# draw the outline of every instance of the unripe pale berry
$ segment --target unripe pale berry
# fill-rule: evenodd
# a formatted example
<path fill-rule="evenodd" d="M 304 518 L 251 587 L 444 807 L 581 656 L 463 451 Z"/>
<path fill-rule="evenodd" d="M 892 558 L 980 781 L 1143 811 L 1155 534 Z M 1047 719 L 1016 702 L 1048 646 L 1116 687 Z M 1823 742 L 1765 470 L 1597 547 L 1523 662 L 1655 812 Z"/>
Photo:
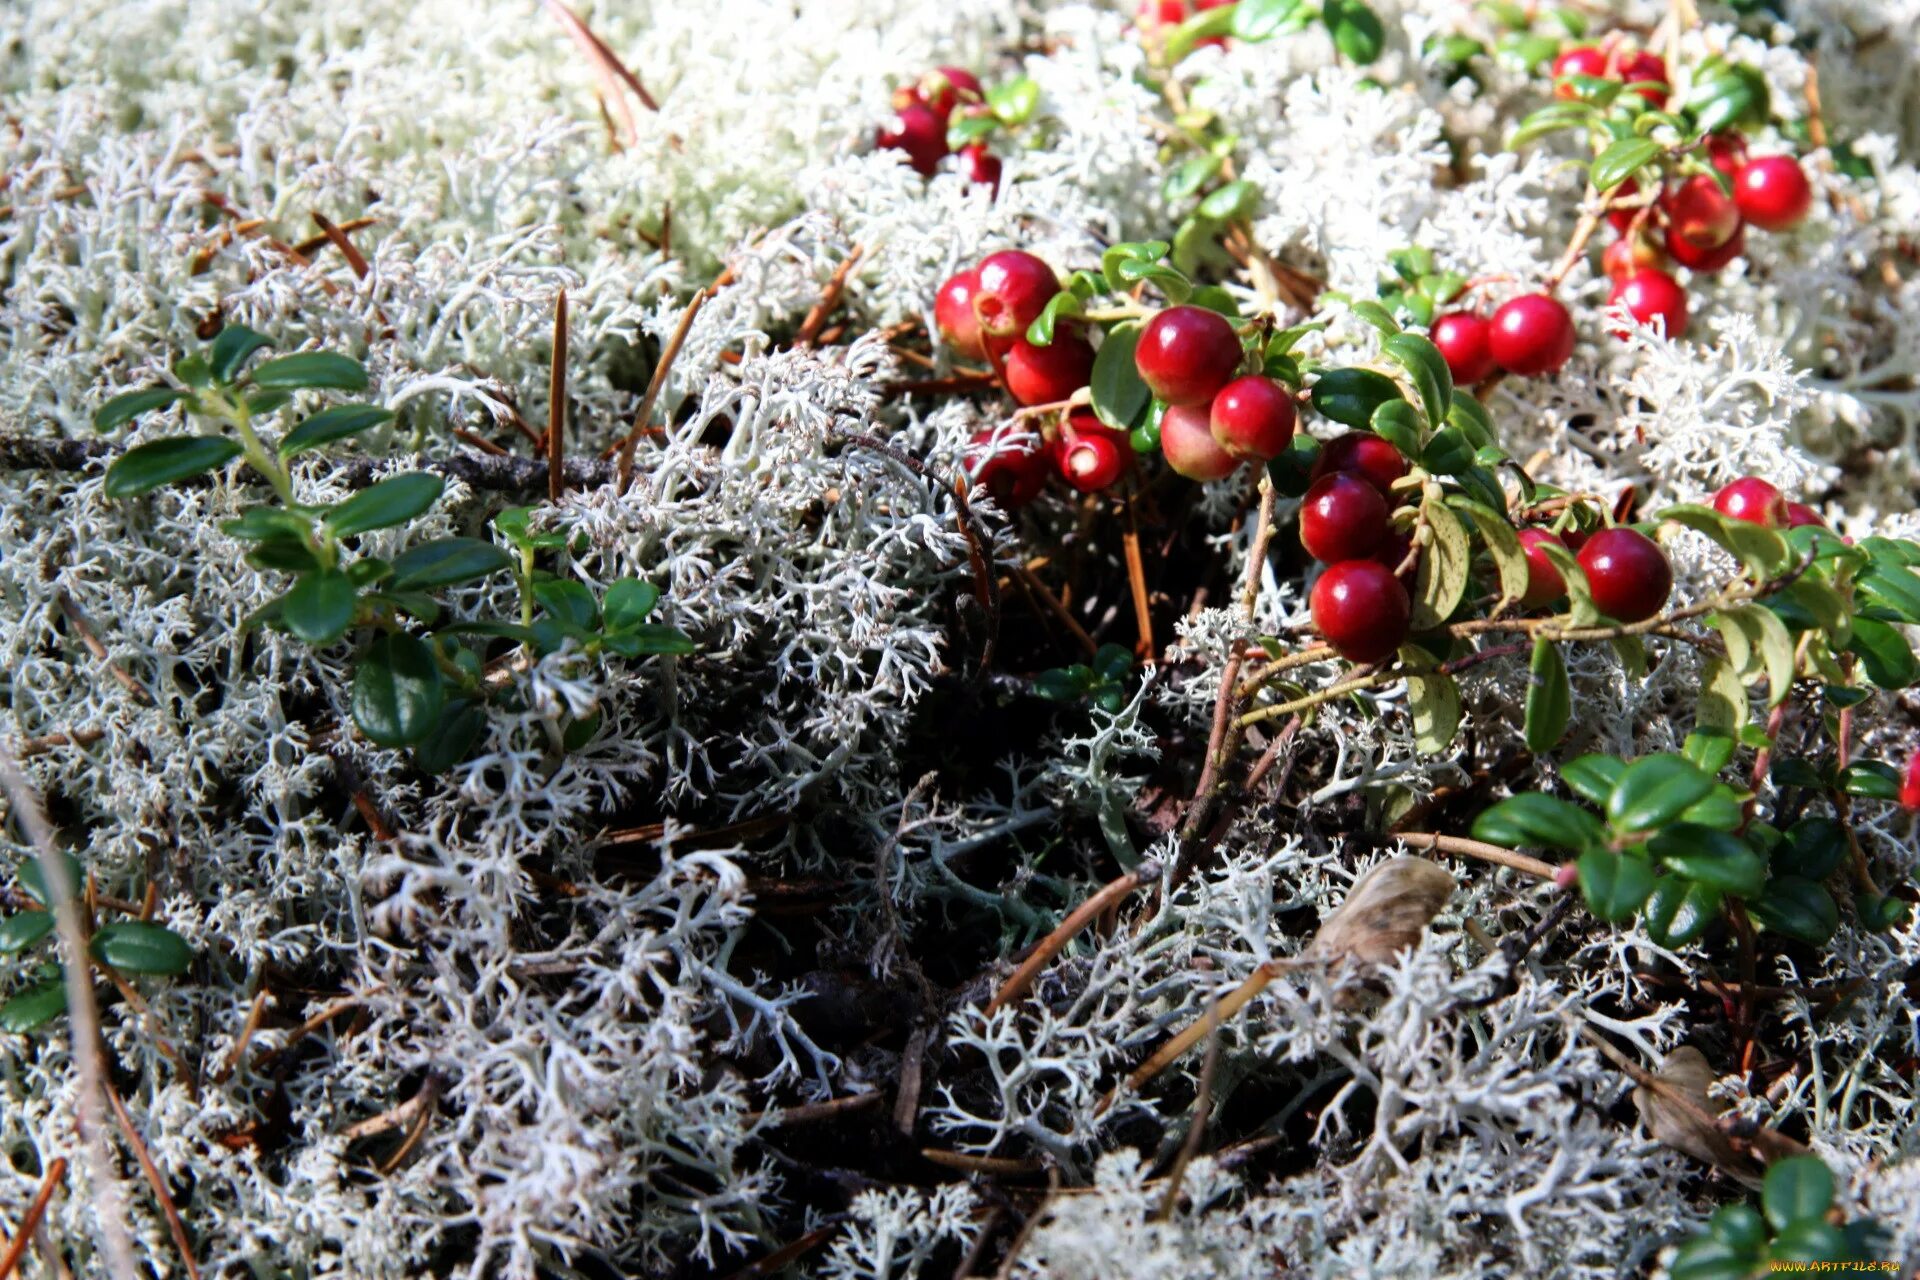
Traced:
<path fill-rule="evenodd" d="M 1353 662 L 1375 663 L 1392 655 L 1406 639 L 1412 615 L 1408 594 L 1392 570 L 1370 559 L 1344 561 L 1329 566 L 1315 583 L 1310 595 L 1310 610 L 1315 629 L 1339 654 Z"/>
<path fill-rule="evenodd" d="M 1390 512 L 1386 501 L 1369 482 L 1351 473 L 1337 472 L 1317 480 L 1306 493 L 1300 511 L 1300 535 L 1302 544 L 1312 557 L 1328 563 L 1369 557 L 1380 545 L 1388 533 Z"/>
<path fill-rule="evenodd" d="M 1231 380 L 1243 354 L 1240 341 L 1231 323 L 1222 315 L 1198 306 L 1181 305 L 1160 310 L 1144 327 L 1135 350 L 1136 369 L 1154 395 L 1171 405 L 1206 405 Z"/>
<path fill-rule="evenodd" d="M 1224 450 L 1236 458 L 1265 461 L 1277 456 L 1287 448 L 1296 430 L 1297 412 L 1291 392 L 1283 384 L 1263 376 L 1254 375 L 1233 379 L 1213 397 L 1209 416 L 1211 433 Z"/>
<path fill-rule="evenodd" d="M 1744 250 L 1744 224 L 1723 244 L 1715 248 L 1702 249 L 1676 236 L 1670 227 L 1666 239 L 1666 250 L 1678 264 L 1700 273 L 1717 272 L 1739 257 Z"/>
<path fill-rule="evenodd" d="M 1390 442 L 1371 432 L 1353 431 L 1334 438 L 1325 443 L 1311 473 L 1311 479 L 1316 481 L 1329 474 L 1344 472 L 1356 474 L 1365 479 L 1385 498 L 1391 501 L 1393 484 L 1408 473 L 1408 461 Z"/>
<path fill-rule="evenodd" d="M 1514 298 L 1503 304 L 1495 313 L 1491 321 L 1490 346 L 1495 362 L 1508 372 L 1524 376 L 1534 376 L 1555 372 L 1571 357 L 1575 343 L 1575 332 L 1571 317 L 1564 305 L 1549 295 L 1537 293 Z"/>
<path fill-rule="evenodd" d="M 1483 318 L 1469 312 L 1452 312 L 1436 317 L 1431 330 L 1431 340 L 1444 358 L 1456 386 L 1468 386 L 1479 382 L 1492 374 L 1496 367 L 1490 346 L 1490 332 L 1488 322 Z"/>
<path fill-rule="evenodd" d="M 1075 410 L 1063 427 L 1055 449 L 1056 464 L 1066 482 L 1080 492 L 1096 492 L 1107 488 L 1119 480 L 1130 464 L 1133 454 L 1127 435 L 1108 427 L 1089 410 Z"/>
<path fill-rule="evenodd" d="M 1010 511 L 1025 505 L 1038 495 L 1045 483 L 1046 459 L 1037 437 L 1017 432 L 1004 426 L 977 431 L 971 438 L 967 469 L 975 485 L 985 489 L 1002 509 Z"/>
<path fill-rule="evenodd" d="M 1051 267 L 1035 255 L 1019 250 L 1005 250 L 990 255 L 979 264 L 975 307 L 983 334 L 995 336 L 1022 336 L 1059 290 L 1059 282 Z"/>
<path fill-rule="evenodd" d="M 930 176 L 936 171 L 939 161 L 948 154 L 945 122 L 933 109 L 918 101 L 905 103 L 897 109 L 892 120 L 877 133 L 877 143 L 881 148 L 902 151 L 914 168 L 923 175 Z"/>
<path fill-rule="evenodd" d="M 1594 603 L 1607 617 L 1626 623 L 1643 621 L 1659 612 L 1669 598 L 1673 583 L 1671 566 L 1660 546 L 1636 530 L 1621 525 L 1593 532 L 1579 552 L 1578 561 L 1586 575 Z"/>
<path fill-rule="evenodd" d="M 1812 190 L 1804 172 L 1796 161 L 1789 156 L 1777 155 L 1752 159 L 1740 169 L 1734 180 L 1735 200 L 1740 213 L 1746 220 L 1768 231 L 1785 231 L 1800 222 L 1812 206 Z"/>
<path fill-rule="evenodd" d="M 1095 352 L 1084 339 L 1063 329 L 1056 330 L 1052 344 L 1037 347 L 1022 339 L 1014 341 L 1004 358 L 1003 365 L 1007 389 L 1018 403 L 1029 406 L 1064 401 L 1089 382 Z"/>
<path fill-rule="evenodd" d="M 943 338 L 957 353 L 976 360 L 984 360 L 986 356 L 978 321 L 973 306 L 978 286 L 978 271 L 969 268 L 949 278 L 938 291 L 935 302 L 935 320 Z"/>
<path fill-rule="evenodd" d="M 1741 226 L 1741 211 L 1713 177 L 1696 175 L 1686 179 L 1667 192 L 1661 203 L 1668 220 L 1670 233 L 1698 249 L 1714 249 L 1727 242 Z"/>
<path fill-rule="evenodd" d="M 1617 283 L 1610 294 L 1608 302 L 1621 305 L 1642 325 L 1651 326 L 1658 319 L 1666 337 L 1677 338 L 1685 332 L 1688 316 L 1688 298 L 1685 290 L 1667 272 L 1650 268 L 1639 271 Z M 1627 336 L 1625 327 L 1615 327 L 1616 336 Z"/>
<path fill-rule="evenodd" d="M 1789 527 L 1790 514 L 1787 502 L 1780 490 L 1768 481 L 1755 476 L 1744 476 L 1726 485 L 1715 494 L 1712 507 L 1724 517 L 1773 528 Z"/>
<path fill-rule="evenodd" d="M 1565 578 L 1546 554 L 1538 549 L 1544 542 L 1565 547 L 1562 538 L 1549 529 L 1535 527 L 1518 530 L 1518 537 L 1524 552 L 1528 569 L 1528 585 L 1519 602 L 1521 607 L 1529 609 L 1539 608 L 1566 594 Z"/>
<path fill-rule="evenodd" d="M 1230 475 L 1241 463 L 1221 447 L 1211 434 L 1209 410 L 1201 406 L 1176 404 L 1168 407 L 1162 418 L 1160 440 L 1161 449 L 1172 469 L 1185 477 L 1200 481 L 1218 480 Z"/>

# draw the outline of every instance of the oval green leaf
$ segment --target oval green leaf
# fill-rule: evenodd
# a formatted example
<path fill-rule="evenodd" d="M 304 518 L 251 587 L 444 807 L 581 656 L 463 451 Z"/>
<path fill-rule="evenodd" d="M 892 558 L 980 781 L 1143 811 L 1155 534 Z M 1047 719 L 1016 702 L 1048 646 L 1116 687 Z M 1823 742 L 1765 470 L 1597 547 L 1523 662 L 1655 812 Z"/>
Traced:
<path fill-rule="evenodd" d="M 159 487 L 195 476 L 220 466 L 241 455 L 244 450 L 238 442 L 220 436 L 185 436 L 165 438 L 135 447 L 114 461 L 106 473 L 103 491 L 109 498 L 122 498 L 140 495 Z"/>
<path fill-rule="evenodd" d="M 117 970 L 128 973 L 173 976 L 185 973 L 192 963 L 195 954 L 185 940 L 168 928 L 151 922 L 138 920 L 120 920 L 106 924 L 97 930 L 90 941 L 90 950 L 97 960 Z"/>
<path fill-rule="evenodd" d="M 411 635 L 398 633 L 378 636 L 363 654 L 355 674 L 351 702 L 353 720 L 370 741 L 384 747 L 404 747 L 423 741 L 436 726 L 443 701 L 442 678 L 428 645 Z"/>

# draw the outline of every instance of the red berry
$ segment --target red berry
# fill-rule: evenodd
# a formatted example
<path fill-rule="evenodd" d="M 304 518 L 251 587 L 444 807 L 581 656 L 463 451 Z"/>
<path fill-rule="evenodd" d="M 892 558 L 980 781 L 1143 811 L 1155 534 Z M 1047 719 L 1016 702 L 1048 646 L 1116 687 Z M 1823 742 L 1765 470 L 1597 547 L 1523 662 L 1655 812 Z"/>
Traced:
<path fill-rule="evenodd" d="M 1617 526 L 1593 532 L 1579 552 L 1578 561 L 1586 575 L 1594 603 L 1606 616 L 1625 623 L 1640 622 L 1657 614 L 1667 601 L 1673 585 L 1672 569 L 1663 551 L 1650 539 L 1632 528 Z"/>
<path fill-rule="evenodd" d="M 1803 503 L 1788 502 L 1787 507 L 1787 528 L 1807 527 L 1828 528 L 1827 522 L 1811 507 Z"/>
<path fill-rule="evenodd" d="M 1129 466 L 1133 453 L 1127 435 L 1107 426 L 1089 410 L 1074 410 L 1063 427 L 1055 451 L 1056 464 L 1064 479 L 1074 488 L 1082 492 L 1099 492 L 1117 482 Z"/>
<path fill-rule="evenodd" d="M 1741 255 L 1744 249 L 1744 225 L 1724 244 L 1712 249 L 1700 249 L 1679 237 L 1669 228 L 1666 243 L 1667 251 L 1677 263 L 1699 273 L 1717 272 Z"/>
<path fill-rule="evenodd" d="M 1065 401 L 1088 383 L 1094 359 L 1093 348 L 1082 338 L 1063 330 L 1056 330 L 1053 343 L 1038 347 L 1023 340 L 1015 340 L 1006 354 L 1003 364 L 1007 389 L 1017 402 L 1029 406 Z"/>
<path fill-rule="evenodd" d="M 1311 473 L 1311 479 L 1316 481 L 1328 475 L 1342 472 L 1355 474 L 1368 481 L 1383 497 L 1391 501 L 1393 484 L 1408 473 L 1408 463 L 1397 448 L 1383 438 L 1370 432 L 1353 431 L 1334 438 L 1325 443 Z"/>
<path fill-rule="evenodd" d="M 1389 531 L 1390 512 L 1386 501 L 1372 485 L 1352 473 L 1337 472 L 1317 480 L 1307 491 L 1300 512 L 1300 539 L 1307 552 L 1319 561 L 1331 563 L 1368 557 L 1377 549 Z"/>
<path fill-rule="evenodd" d="M 1789 527 L 1790 513 L 1785 498 L 1776 486 L 1758 477 L 1744 476 L 1719 489 L 1714 498 L 1713 507 L 1718 513 L 1727 518 L 1774 528 Z"/>
<path fill-rule="evenodd" d="M 1591 532 L 1581 529 L 1576 525 L 1568 524 L 1558 535 L 1565 546 L 1577 556 L 1591 536 Z"/>
<path fill-rule="evenodd" d="M 1406 591 L 1392 570 L 1370 559 L 1344 561 L 1327 567 L 1310 592 L 1310 609 L 1315 628 L 1336 651 L 1353 662 L 1375 663 L 1393 654 L 1408 635 L 1412 609 Z"/>
<path fill-rule="evenodd" d="M 1899 802 L 1903 808 L 1911 812 L 1920 810 L 1920 751 L 1909 757 L 1899 795 Z"/>
<path fill-rule="evenodd" d="M 1777 155 L 1758 158 L 1747 163 L 1734 178 L 1735 199 L 1740 214 L 1748 221 L 1768 231 L 1786 231 L 1802 220 L 1812 205 L 1812 189 L 1801 167 L 1789 156 Z"/>
<path fill-rule="evenodd" d="M 1688 314 L 1687 292 L 1665 271 L 1649 268 L 1637 272 L 1618 282 L 1610 293 L 1609 303 L 1623 305 L 1639 324 L 1651 327 L 1657 318 L 1665 335 L 1670 339 L 1680 337 L 1686 329 Z M 1625 337 L 1628 331 L 1622 326 L 1613 330 L 1616 336 Z"/>
<path fill-rule="evenodd" d="M 1518 530 L 1518 538 L 1523 548 L 1528 568 L 1528 585 L 1519 602 L 1521 607 L 1529 609 L 1539 608 L 1566 594 L 1566 587 L 1563 575 L 1546 554 L 1538 549 L 1545 542 L 1565 547 L 1563 539 L 1549 529 L 1535 527 Z"/>
<path fill-rule="evenodd" d="M 974 300 L 978 287 L 978 271 L 969 269 L 950 277 L 940 288 L 935 301 L 935 317 L 937 326 L 946 342 L 959 354 L 978 360 L 986 359 L 978 321 L 973 309 Z"/>
<path fill-rule="evenodd" d="M 1739 170 L 1747 163 L 1744 138 L 1736 133 L 1716 133 L 1708 137 L 1706 144 L 1708 157 L 1713 166 L 1731 180 L 1736 178 Z"/>
<path fill-rule="evenodd" d="M 1602 258 L 1603 272 L 1617 282 L 1641 270 L 1664 268 L 1667 259 L 1663 249 L 1643 233 L 1624 234 L 1607 247 Z"/>
<path fill-rule="evenodd" d="M 1265 376 L 1251 375 L 1232 380 L 1213 397 L 1210 412 L 1210 428 L 1218 444 L 1233 457 L 1264 461 L 1277 456 L 1287 448 L 1296 429 L 1297 413 L 1291 392 L 1283 385 Z"/>
<path fill-rule="evenodd" d="M 960 171 L 967 181 L 976 185 L 985 185 L 997 193 L 1003 170 L 1002 160 L 988 151 L 985 142 L 975 142 L 963 148 L 959 154 Z"/>
<path fill-rule="evenodd" d="M 906 154 L 913 167 L 923 175 L 931 176 L 937 168 L 939 161 L 948 154 L 945 121 L 933 110 L 920 102 L 908 102 L 897 109 L 891 122 L 877 133 L 877 145 L 883 149 L 898 150 Z"/>
<path fill-rule="evenodd" d="M 980 81 L 971 73 L 958 67 L 942 66 L 922 77 L 912 91 L 915 97 L 930 108 L 945 122 L 956 107 L 964 103 L 978 103 L 985 99 Z"/>
<path fill-rule="evenodd" d="M 1489 327 L 1486 319 L 1468 312 L 1451 312 L 1436 318 L 1431 329 L 1431 339 L 1442 355 L 1457 386 L 1468 386 L 1479 382 L 1492 374 L 1496 368 L 1489 344 Z"/>
<path fill-rule="evenodd" d="M 1598 46 L 1582 45 L 1565 50 L 1554 59 L 1551 71 L 1556 83 L 1564 77 L 1577 75 L 1601 79 L 1607 75 L 1608 56 Z M 1572 85 L 1555 83 L 1555 96 L 1563 98 L 1578 98 L 1578 92 Z"/>
<path fill-rule="evenodd" d="M 1059 283 L 1051 267 L 1035 255 L 1018 250 L 1006 250 L 990 255 L 979 264 L 975 307 L 982 333 L 995 336 L 1022 335 L 1059 291 Z"/>
<path fill-rule="evenodd" d="M 1240 341 L 1231 323 L 1219 313 L 1195 306 L 1183 305 L 1162 309 L 1144 327 L 1135 350 L 1136 368 L 1154 395 L 1171 405 L 1206 405 L 1233 376 L 1243 354 Z"/>
<path fill-rule="evenodd" d="M 1670 81 L 1666 65 L 1662 57 L 1643 51 L 1620 59 L 1615 78 L 1629 84 L 1641 83 L 1658 84 L 1658 88 L 1649 87 L 1636 90 L 1655 109 L 1664 106 L 1669 94 Z"/>
<path fill-rule="evenodd" d="M 1026 504 L 1038 495 L 1045 483 L 1046 461 L 1036 436 L 1003 426 L 981 430 L 973 435 L 968 453 L 968 472 L 974 484 L 987 490 L 1001 509 L 1011 511 Z"/>
<path fill-rule="evenodd" d="M 1713 249 L 1725 244 L 1740 228 L 1741 212 L 1715 179 L 1704 175 L 1694 175 L 1668 191 L 1661 202 L 1669 223 L 1669 235 L 1678 237 L 1697 249 Z"/>
<path fill-rule="evenodd" d="M 1645 210 L 1643 204 L 1636 202 L 1626 207 L 1612 207 L 1607 214 L 1608 221 L 1615 230 L 1622 233 L 1629 231 Z M 1627 178 L 1614 189 L 1614 197 L 1616 204 L 1640 193 L 1640 187 L 1635 179 Z"/>
<path fill-rule="evenodd" d="M 1401 531 L 1389 527 L 1385 536 L 1369 558 L 1391 570 L 1397 571 L 1412 549 L 1413 539 L 1411 531 Z"/>
<path fill-rule="evenodd" d="M 1197 405 L 1170 405 L 1162 416 L 1160 442 L 1162 451 L 1173 470 L 1190 479 L 1208 481 L 1224 478 L 1238 468 L 1240 461 L 1220 447 L 1211 432 L 1208 410 Z"/>
<path fill-rule="evenodd" d="M 1575 343 L 1575 332 L 1571 317 L 1564 305 L 1547 294 L 1535 293 L 1514 298 L 1503 304 L 1495 313 L 1491 322 L 1490 347 L 1496 363 L 1508 372 L 1524 376 L 1534 376 L 1558 371 L 1571 356 Z"/>

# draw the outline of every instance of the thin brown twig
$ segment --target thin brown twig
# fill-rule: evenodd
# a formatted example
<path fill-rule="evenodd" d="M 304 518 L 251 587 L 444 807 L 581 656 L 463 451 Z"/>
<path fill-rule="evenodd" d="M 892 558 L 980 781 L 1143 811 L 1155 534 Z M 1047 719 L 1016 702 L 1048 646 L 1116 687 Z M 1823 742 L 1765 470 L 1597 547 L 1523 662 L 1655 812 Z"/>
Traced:
<path fill-rule="evenodd" d="M 1187 1134 L 1168 1174 L 1166 1190 L 1156 1218 L 1160 1222 L 1170 1222 L 1178 1204 L 1179 1194 L 1187 1168 L 1201 1148 L 1210 1114 L 1214 1082 L 1219 1059 L 1218 1009 L 1216 1005 L 1208 1010 L 1206 1032 L 1207 1046 Z"/>
<path fill-rule="evenodd" d="M 1013 569 L 1015 575 L 1025 587 L 1037 597 L 1065 626 L 1090 657 L 1098 653 L 1098 645 L 1061 600 L 1040 578 L 1025 566 L 1016 564 Z"/>
<path fill-rule="evenodd" d="M 344 997 L 331 1003 L 307 1019 L 279 1046 L 266 1050 L 257 1061 L 257 1065 L 263 1066 L 277 1059 L 339 1014 L 361 1006 L 369 996 L 382 988 L 377 986 L 360 995 Z"/>
<path fill-rule="evenodd" d="M 330 232 L 323 232 L 290 246 L 297 252 L 309 258 L 326 245 L 338 243 Z M 334 225 L 333 230 L 343 235 L 374 225 L 379 219 L 369 216 L 362 216 Z"/>
<path fill-rule="evenodd" d="M 134 1125 L 119 1094 L 109 1082 L 104 1090 L 123 1135 L 132 1149 L 145 1177 L 163 1212 L 175 1245 L 180 1255 L 190 1280 L 198 1280 L 199 1272 L 184 1225 L 163 1177 L 153 1160 L 147 1146 Z"/>
<path fill-rule="evenodd" d="M 12 748 L 15 759 L 24 759 L 43 754 L 64 746 L 87 747 L 101 740 L 106 732 L 96 727 L 65 732 L 56 732 L 20 741 Z"/>
<path fill-rule="evenodd" d="M 624 136 L 621 145 L 630 146 L 638 140 L 638 122 L 621 89 L 631 90 L 648 110 L 658 112 L 658 104 L 638 79 L 567 5 L 558 0 L 543 0 L 545 7 L 561 24 L 586 56 L 595 75 L 602 85 L 604 99 L 610 101 L 611 110 L 618 113 Z"/>
<path fill-rule="evenodd" d="M 1213 1003 L 1204 1017 L 1196 1020 L 1170 1039 L 1127 1077 L 1123 1084 L 1106 1094 L 1096 1106 L 1095 1115 L 1106 1113 L 1122 1092 L 1135 1092 L 1188 1051 L 1205 1036 L 1234 1016 L 1271 983 L 1285 968 L 1294 967 L 1290 961 L 1270 960 L 1257 967 L 1240 985 Z"/>
<path fill-rule="evenodd" d="M 311 218 L 320 229 L 324 238 L 338 249 L 358 279 L 365 280 L 370 272 L 369 263 L 359 250 L 347 237 L 343 230 L 318 211 L 310 211 Z"/>
<path fill-rule="evenodd" d="M 1546 881 L 1554 880 L 1558 871 L 1552 864 L 1485 842 L 1466 838 L 1419 832 L 1396 832 L 1394 838 L 1407 842 L 1409 848 L 1424 848 L 1461 857 L 1466 857 L 1516 870 Z"/>
<path fill-rule="evenodd" d="M 555 309 L 549 387 L 548 423 L 545 435 L 548 470 L 548 498 L 550 503 L 558 503 L 565 489 L 565 440 L 567 419 L 568 296 L 563 288 L 558 295 Z"/>
<path fill-rule="evenodd" d="M 248 1044 L 260 1025 L 270 999 L 270 992 L 263 987 L 256 995 L 250 1007 L 249 1012 L 238 1037 L 210 1079 L 211 1084 L 218 1085 L 224 1083 L 235 1071 Z"/>
<path fill-rule="evenodd" d="M 1149 861 L 1110 882 L 1079 905 L 1035 947 L 1033 951 L 999 989 L 986 1006 L 985 1012 L 990 1015 L 1021 997 L 1046 966 L 1090 923 L 1112 905 L 1122 900 L 1141 885 L 1158 877 L 1161 869 L 1158 863 Z"/>
<path fill-rule="evenodd" d="M 808 1233 L 730 1275 L 726 1280 L 757 1280 L 777 1274 L 798 1259 L 824 1243 L 841 1229 L 839 1224 L 829 1224 Z"/>
<path fill-rule="evenodd" d="M 870 1108 L 884 1101 L 885 1093 L 877 1091 L 855 1094 L 818 1103 L 803 1104 L 747 1113 L 742 1119 L 752 1125 L 772 1116 L 774 1127 L 783 1128 L 836 1117 Z"/>
<path fill-rule="evenodd" d="M 615 492 L 624 495 L 631 481 L 633 461 L 638 441 L 648 424 L 652 412 L 672 365 L 676 360 L 697 315 L 706 300 L 732 274 L 729 269 L 714 285 L 694 294 L 654 369 L 631 431 L 617 447 L 618 457 L 615 479 Z"/>
<path fill-rule="evenodd" d="M 964 1172 L 984 1174 L 990 1176 L 1018 1176 L 1039 1174 L 1044 1167 L 1036 1161 L 999 1157 L 976 1156 L 933 1148 L 923 1148 L 920 1155 L 930 1163 Z"/>
<path fill-rule="evenodd" d="M 856 244 L 836 269 L 817 300 L 804 317 L 794 340 L 795 347 L 809 347 L 815 342 L 826 319 L 838 304 L 851 274 L 864 255 L 864 246 Z"/>
<path fill-rule="evenodd" d="M 383 1176 L 390 1175 L 404 1164 L 421 1143 L 432 1120 L 435 1105 L 444 1086 L 438 1076 L 429 1075 L 421 1087 L 419 1095 L 422 1099 L 406 1137 L 399 1146 L 376 1167 Z"/>
<path fill-rule="evenodd" d="M 1050 1207 L 1059 1185 L 1060 1177 L 1058 1168 L 1048 1168 L 1049 1188 L 1045 1197 L 1038 1203 L 1009 1244 L 1007 1252 L 996 1274 L 996 1280 L 1010 1280 L 1022 1252 Z"/>
<path fill-rule="evenodd" d="M 1136 484 L 1130 477 L 1123 491 L 1125 522 L 1123 533 L 1123 549 L 1135 614 L 1138 639 L 1135 654 L 1142 662 L 1151 663 L 1157 659 L 1157 649 L 1142 556 L 1135 504 Z"/>
<path fill-rule="evenodd" d="M 88 650 L 128 692 L 141 705 L 152 705 L 151 695 L 132 676 L 113 660 L 95 632 L 88 618 L 68 593 L 62 589 L 56 596 L 57 604 Z"/>
<path fill-rule="evenodd" d="M 54 1192 L 64 1178 L 69 1164 L 64 1157 L 55 1157 L 48 1166 L 44 1177 L 15 1234 L 0 1257 L 0 1280 L 6 1280 L 24 1256 L 47 1209 Z"/>

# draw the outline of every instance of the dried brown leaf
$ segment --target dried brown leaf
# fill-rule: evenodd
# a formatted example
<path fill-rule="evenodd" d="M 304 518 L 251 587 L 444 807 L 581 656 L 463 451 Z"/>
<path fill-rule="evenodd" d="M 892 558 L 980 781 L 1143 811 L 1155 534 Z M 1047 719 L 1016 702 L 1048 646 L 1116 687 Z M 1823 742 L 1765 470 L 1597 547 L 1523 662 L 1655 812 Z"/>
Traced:
<path fill-rule="evenodd" d="M 1389 962 L 1396 954 L 1417 945 L 1426 926 L 1441 909 L 1457 885 L 1451 875 L 1434 861 L 1404 854 L 1374 867 L 1355 883 L 1346 900 L 1320 928 L 1310 950 L 1325 959 L 1351 958 L 1364 963 L 1379 964 Z"/>
<path fill-rule="evenodd" d="M 1710 1097 L 1709 1090 L 1717 1075 L 1701 1051 L 1692 1045 L 1682 1045 L 1667 1055 L 1654 1077 L 1664 1088 L 1642 1085 L 1634 1090 L 1634 1103 L 1645 1127 L 1656 1141 L 1719 1169 L 1753 1189 L 1761 1185 L 1751 1160 L 1741 1153 L 1726 1134 L 1710 1120 L 1726 1110 L 1725 1103 Z"/>

